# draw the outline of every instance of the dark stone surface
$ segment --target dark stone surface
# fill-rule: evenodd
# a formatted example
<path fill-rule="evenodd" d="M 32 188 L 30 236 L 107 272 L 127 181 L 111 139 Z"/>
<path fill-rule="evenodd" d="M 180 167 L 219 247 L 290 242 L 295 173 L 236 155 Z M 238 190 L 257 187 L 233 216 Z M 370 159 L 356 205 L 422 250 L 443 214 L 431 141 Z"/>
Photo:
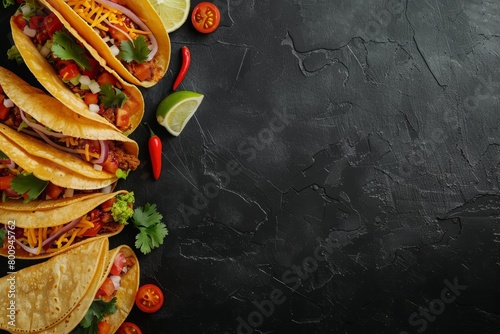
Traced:
<path fill-rule="evenodd" d="M 161 180 L 153 182 L 147 152 L 147 127 L 141 126 L 133 135 L 141 147 L 142 166 L 119 186 L 136 192 L 139 205 L 156 201 L 171 232 L 161 248 L 141 257 L 141 283 L 155 282 L 164 289 L 167 301 L 161 311 L 148 316 L 134 308 L 129 319 L 139 324 L 145 333 L 496 333 L 500 332 L 499 187 L 498 165 L 500 161 L 499 102 L 500 3 L 494 1 L 334 0 L 216 0 L 223 17 L 222 26 L 209 36 L 196 33 L 189 22 L 172 34 L 172 61 L 167 75 L 157 86 L 143 91 L 148 111 L 145 118 L 164 141 L 164 166 Z M 167 95 L 180 64 L 180 47 L 189 45 L 194 60 L 181 88 L 206 94 L 202 106 L 179 137 L 172 137 L 154 122 L 154 110 L 161 99 Z M 134 243 L 134 231 L 128 227 L 112 244 Z M 3 47 L 0 63 L 30 79 L 26 70 L 6 61 Z"/>

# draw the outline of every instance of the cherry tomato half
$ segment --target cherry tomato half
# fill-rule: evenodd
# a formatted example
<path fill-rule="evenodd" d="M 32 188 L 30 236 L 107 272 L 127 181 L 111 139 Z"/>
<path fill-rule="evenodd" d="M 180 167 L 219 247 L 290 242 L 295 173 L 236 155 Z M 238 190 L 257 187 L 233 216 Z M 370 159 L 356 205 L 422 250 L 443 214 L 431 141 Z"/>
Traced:
<path fill-rule="evenodd" d="M 192 12 L 191 19 L 193 25 L 199 32 L 207 34 L 212 32 L 219 26 L 220 20 L 220 12 L 218 8 L 213 3 L 207 2 L 201 2 L 194 8 Z"/>
<path fill-rule="evenodd" d="M 118 329 L 116 333 L 117 334 L 142 334 L 142 332 L 139 327 L 135 324 L 131 322 L 124 322 Z"/>
<path fill-rule="evenodd" d="M 138 291 L 135 298 L 135 302 L 138 308 L 142 311 L 148 313 L 154 313 L 160 309 L 164 302 L 164 297 L 162 292 L 160 288 L 153 284 L 146 284 L 141 286 Z"/>

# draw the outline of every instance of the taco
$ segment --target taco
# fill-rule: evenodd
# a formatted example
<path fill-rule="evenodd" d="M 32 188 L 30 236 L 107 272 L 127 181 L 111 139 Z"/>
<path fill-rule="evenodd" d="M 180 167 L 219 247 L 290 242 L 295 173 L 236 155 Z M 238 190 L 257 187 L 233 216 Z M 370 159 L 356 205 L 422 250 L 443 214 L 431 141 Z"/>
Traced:
<path fill-rule="evenodd" d="M 17 271 L 0 279 L 0 306 L 8 312 L 8 316 L 0 317 L 0 328 L 13 333 L 33 333 L 47 330 L 66 320 L 76 322 L 75 326 L 82 319 L 92 302 L 92 298 L 102 282 L 102 274 L 106 268 L 106 258 L 108 250 L 108 238 L 102 238 L 81 245 L 46 261 Z"/>
<path fill-rule="evenodd" d="M 170 60 L 170 40 L 165 28 L 158 14 L 148 1 L 136 0 L 119 0 L 115 1 L 103 0 L 90 0 L 86 1 L 74 0 L 39 0 L 50 8 L 66 26 L 71 26 L 106 60 L 107 64 L 117 72 L 122 78 L 131 83 L 145 87 L 150 87 L 156 84 L 165 74 Z"/>
<path fill-rule="evenodd" d="M 2 103 L 0 109 L 5 111 L 0 116 L 0 133 L 9 140 L 24 148 L 30 155 L 50 160 L 89 178 L 100 179 L 114 179 L 117 172 L 123 174 L 136 169 L 140 163 L 138 159 L 138 146 L 136 142 L 120 133 L 104 125 L 82 117 L 74 113 L 54 98 L 31 86 L 11 72 L 0 66 L 0 99 Z"/>
<path fill-rule="evenodd" d="M 61 23 L 56 15 L 35 0 L 30 0 L 21 5 L 17 12 L 11 17 L 11 27 L 14 43 L 20 55 L 30 70 L 47 91 L 74 112 L 83 117 L 103 124 L 126 134 L 130 134 L 139 125 L 144 114 L 144 101 L 141 91 L 135 86 L 124 82 L 114 71 L 107 67 L 105 62 L 69 25 Z"/>
<path fill-rule="evenodd" d="M 108 238 L 102 238 L 71 249 L 45 262 L 18 271 L 14 278 L 17 282 L 29 285 L 29 289 L 16 290 L 16 300 L 13 307 L 15 323 L 9 323 L 10 318 L 0 320 L 0 328 L 13 332 L 54 334 L 67 333 L 114 333 L 132 309 L 140 278 L 139 262 L 132 249 L 124 245 L 108 251 Z M 0 288 L 7 292 L 11 287 L 12 277 L 7 276 L 0 279 Z M 10 302 L 8 294 L 0 295 L 0 304 L 9 312 Z M 104 294 L 103 289 L 109 290 Z"/>
<path fill-rule="evenodd" d="M 0 250 L 0 255 L 8 257 L 9 245 L 9 234 L 15 233 L 16 258 L 27 259 L 37 259 L 51 257 L 93 239 L 113 236 L 122 231 L 127 221 L 133 214 L 134 193 L 121 190 L 108 194 L 91 194 L 77 201 L 66 200 L 66 205 L 47 205 L 47 201 L 37 200 L 21 204 L 11 201 L 0 203 L 0 224 L 4 224 L 3 241 L 3 246 Z M 15 225 L 14 231 L 9 233 L 10 225 Z"/>

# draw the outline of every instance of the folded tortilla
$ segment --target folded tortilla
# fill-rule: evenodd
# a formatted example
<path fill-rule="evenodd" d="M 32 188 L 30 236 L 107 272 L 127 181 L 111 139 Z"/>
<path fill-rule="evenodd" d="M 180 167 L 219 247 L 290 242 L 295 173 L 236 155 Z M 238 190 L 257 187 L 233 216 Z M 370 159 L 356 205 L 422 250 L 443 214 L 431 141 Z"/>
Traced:
<path fill-rule="evenodd" d="M 90 111 L 89 106 L 79 97 L 62 81 L 53 67 L 44 56 L 42 56 L 37 48 L 33 43 L 14 22 L 12 16 L 10 25 L 14 42 L 26 65 L 43 87 L 54 97 L 79 116 L 74 117 L 80 121 L 85 118 L 109 127 L 117 131 L 121 131 L 116 126 L 98 114 Z M 136 108 L 131 112 L 130 119 L 130 128 L 124 132 L 128 135 L 133 132 L 140 123 L 144 115 L 144 99 L 141 92 L 137 87 L 126 82 L 114 71 L 106 65 L 106 63 L 92 47 L 82 38 L 78 34 L 69 24 L 63 22 L 67 30 L 89 51 L 91 55 L 104 69 L 115 77 L 118 81 L 122 91 L 137 102 Z"/>
<path fill-rule="evenodd" d="M 6 316 L 0 317 L 0 328 L 13 333 L 33 333 L 47 330 L 65 321 L 74 321 L 78 319 L 77 323 L 83 318 L 92 301 L 92 297 L 100 286 L 102 274 L 105 269 L 108 246 L 108 238 L 102 238 L 88 242 L 41 263 L 20 270 L 15 273 L 0 278 L 0 307 L 9 314 L 13 314 L 9 308 L 14 308 L 15 315 L 12 319 Z M 9 291 L 13 292 L 15 297 L 9 297 Z M 15 322 L 8 324 L 13 318 Z"/>
<path fill-rule="evenodd" d="M 123 144 L 123 150 L 138 158 L 138 144 L 133 140 L 104 124 L 85 118 L 69 109 L 56 99 L 46 94 L 37 88 L 32 86 L 7 69 L 0 67 L 0 85 L 7 96 L 19 108 L 45 126 L 56 132 L 78 139 L 114 141 Z M 85 161 L 74 155 L 63 151 L 46 143 L 41 139 L 36 139 L 24 133 L 15 130 L 3 124 L 0 124 L 0 133 L 11 141 L 24 148 L 30 155 L 51 161 L 58 165 L 76 172 L 88 178 L 104 180 L 116 180 L 116 176 L 112 173 L 102 170 L 96 170 L 93 164 Z"/>
<path fill-rule="evenodd" d="M 121 190 L 107 194 L 90 194 L 80 198 L 76 202 L 66 198 L 67 205 L 58 205 L 50 206 L 51 202 L 57 202 L 58 200 L 53 201 L 37 200 L 27 203 L 22 203 L 11 201 L 0 203 L 0 226 L 9 224 L 9 221 L 14 221 L 16 229 L 23 229 L 23 236 L 30 234 L 39 244 L 49 237 L 49 231 L 45 231 L 49 228 L 58 229 L 63 226 L 68 224 L 76 219 L 82 218 L 82 227 L 76 226 L 75 229 L 67 232 L 65 238 L 69 241 L 65 241 L 58 244 L 54 241 L 49 249 L 39 254 L 32 254 L 20 246 L 16 245 L 16 258 L 23 259 L 40 259 L 52 257 L 56 255 L 78 246 L 91 240 L 110 237 L 119 233 L 123 230 L 124 225 L 114 221 L 104 224 L 102 228 L 97 235 L 90 237 L 79 237 L 78 235 L 84 233 L 86 228 L 91 228 L 88 219 L 83 219 L 96 208 L 107 201 L 122 194 L 127 194 L 126 190 Z M 8 248 L 4 247 L 0 249 L 0 256 L 8 256 Z"/>
<path fill-rule="evenodd" d="M 147 25 L 147 27 L 156 40 L 159 49 L 153 59 L 148 62 L 154 72 L 153 78 L 145 81 L 141 81 L 134 76 L 112 52 L 112 50 L 94 29 L 99 29 L 100 23 L 103 19 L 97 19 L 93 26 L 84 19 L 68 4 L 69 0 L 41 0 L 39 1 L 54 12 L 65 26 L 74 28 L 80 36 L 84 37 L 86 42 L 92 46 L 106 62 L 113 69 L 125 80 L 133 84 L 145 87 L 150 87 L 156 84 L 164 75 L 169 67 L 171 48 L 170 39 L 161 19 L 149 1 L 135 0 L 121 0 L 117 1 L 118 4 L 125 7 L 132 12 Z M 92 8 L 101 6 L 100 1 L 96 1 L 90 5 Z M 96 15 L 97 9 L 91 11 Z M 88 16 L 86 20 L 92 20 Z M 79 11 L 83 11 L 82 7 Z"/>

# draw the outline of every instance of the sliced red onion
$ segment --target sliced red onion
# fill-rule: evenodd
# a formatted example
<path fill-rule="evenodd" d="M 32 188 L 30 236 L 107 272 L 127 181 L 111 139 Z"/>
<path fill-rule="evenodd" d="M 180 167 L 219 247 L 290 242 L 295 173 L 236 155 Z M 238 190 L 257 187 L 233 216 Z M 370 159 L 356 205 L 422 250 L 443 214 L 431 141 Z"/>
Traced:
<path fill-rule="evenodd" d="M 36 29 L 31 29 L 27 24 L 23 29 L 23 33 L 27 36 L 31 38 L 35 37 L 36 35 Z"/>
<path fill-rule="evenodd" d="M 108 142 L 104 140 L 99 140 L 100 148 L 100 157 L 97 159 L 92 160 L 91 162 L 95 164 L 100 164 L 105 162 L 108 156 L 109 150 Z"/>
<path fill-rule="evenodd" d="M 3 104 L 6 108 L 10 108 L 14 107 L 14 104 L 11 99 L 4 99 Z"/>
<path fill-rule="evenodd" d="M 30 247 L 22 243 L 16 239 L 15 240 L 16 244 L 17 244 L 23 248 L 26 251 L 32 254 L 35 254 L 35 256 L 38 252 L 38 248 L 36 248 Z M 42 249 L 41 253 L 42 253 L 46 252 Z"/>
<path fill-rule="evenodd" d="M 141 21 L 139 17 L 135 15 L 132 11 L 125 7 L 111 1 L 105 0 L 95 0 L 95 2 L 103 4 L 120 11 L 125 15 L 129 17 L 133 22 L 139 26 L 141 30 L 146 31 L 151 31 L 146 24 Z M 153 34 L 147 34 L 153 46 L 153 48 L 150 53 L 147 59 L 149 61 L 156 55 L 158 48 L 158 44 Z"/>
<path fill-rule="evenodd" d="M 47 130 L 45 127 L 39 124 L 34 123 L 28 120 L 24 113 L 21 109 L 19 109 L 21 118 L 29 127 L 38 132 L 39 131 L 44 134 L 57 138 L 68 137 L 62 133 L 58 133 Z"/>
<path fill-rule="evenodd" d="M 134 42 L 133 40 L 126 31 L 123 30 L 116 26 L 111 24 L 107 19 L 103 20 L 103 22 L 114 29 L 119 31 L 120 32 L 131 41 L 134 46 Z"/>
<path fill-rule="evenodd" d="M 53 242 L 57 239 L 63 234 L 67 232 L 73 228 L 79 223 L 82 218 L 83 217 L 81 217 L 74 220 L 62 228 L 53 235 L 48 238 L 44 241 L 43 240 L 42 246 L 45 250 L 46 249 L 50 248 Z"/>
<path fill-rule="evenodd" d="M 5 162 L 4 164 L 7 168 L 14 169 L 16 168 L 16 165 L 14 161 L 10 159 L 5 159 L 9 162 Z"/>
<path fill-rule="evenodd" d="M 66 146 L 59 145 L 55 143 L 43 133 L 35 129 L 34 129 L 37 134 L 48 144 L 60 150 L 70 153 L 74 154 L 78 154 L 78 152 L 77 152 L 73 149 L 65 147 Z"/>

